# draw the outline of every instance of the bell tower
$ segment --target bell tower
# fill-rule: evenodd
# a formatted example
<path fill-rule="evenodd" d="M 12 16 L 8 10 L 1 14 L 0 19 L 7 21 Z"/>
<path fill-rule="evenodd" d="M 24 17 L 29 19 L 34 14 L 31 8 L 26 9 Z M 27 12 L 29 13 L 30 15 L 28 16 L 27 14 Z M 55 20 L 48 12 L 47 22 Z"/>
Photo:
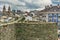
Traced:
<path fill-rule="evenodd" d="M 3 7 L 3 13 L 7 12 L 6 11 L 5 4 Z"/>
<path fill-rule="evenodd" d="M 8 13 L 12 12 L 11 11 L 11 7 L 9 5 L 8 9 Z"/>
<path fill-rule="evenodd" d="M 11 7 L 9 5 L 8 10 L 8 11 L 7 15 L 10 16 L 11 14 Z"/>

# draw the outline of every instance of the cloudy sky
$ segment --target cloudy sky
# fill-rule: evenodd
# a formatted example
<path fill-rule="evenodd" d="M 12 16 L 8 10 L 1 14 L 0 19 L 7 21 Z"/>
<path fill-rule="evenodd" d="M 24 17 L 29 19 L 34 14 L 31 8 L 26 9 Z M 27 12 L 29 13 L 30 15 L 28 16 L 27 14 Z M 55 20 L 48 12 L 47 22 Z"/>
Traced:
<path fill-rule="evenodd" d="M 6 5 L 6 8 L 10 5 L 12 9 L 16 9 L 17 11 L 17 9 L 25 11 L 28 10 L 28 11 L 31 10 L 36 10 L 34 9 L 39 10 L 44 9 L 44 6 L 47 5 L 54 4 L 58 4 L 59 3 L 60 5 L 60 0 L 0 0 L 0 10 L 2 10 L 3 5 Z"/>

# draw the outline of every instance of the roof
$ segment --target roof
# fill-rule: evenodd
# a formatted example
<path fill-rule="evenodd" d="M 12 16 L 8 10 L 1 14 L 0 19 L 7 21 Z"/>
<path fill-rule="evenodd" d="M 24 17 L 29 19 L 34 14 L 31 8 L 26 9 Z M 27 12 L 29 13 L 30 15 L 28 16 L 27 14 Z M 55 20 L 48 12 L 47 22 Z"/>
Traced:
<path fill-rule="evenodd" d="M 2 18 L 7 18 L 7 16 L 2 16 Z"/>
<path fill-rule="evenodd" d="M 41 12 L 60 12 L 60 6 L 50 6 L 46 8 L 45 9 L 40 11 Z"/>

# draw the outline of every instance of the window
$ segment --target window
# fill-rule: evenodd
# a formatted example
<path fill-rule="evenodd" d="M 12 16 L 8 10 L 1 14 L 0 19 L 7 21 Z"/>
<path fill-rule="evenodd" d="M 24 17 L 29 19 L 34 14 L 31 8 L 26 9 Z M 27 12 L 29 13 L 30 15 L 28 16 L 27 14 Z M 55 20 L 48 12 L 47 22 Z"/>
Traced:
<path fill-rule="evenodd" d="M 30 15 L 33 16 L 33 14 Z"/>
<path fill-rule="evenodd" d="M 52 18 L 52 16 L 49 16 L 49 18 Z"/>
<path fill-rule="evenodd" d="M 49 22 L 52 22 L 52 19 L 49 19 Z"/>
<path fill-rule="evenodd" d="M 54 23 L 55 22 L 58 20 L 54 19 Z"/>
<path fill-rule="evenodd" d="M 55 19 L 57 19 L 57 17 L 52 17 Z"/>
<path fill-rule="evenodd" d="M 60 16 L 57 17 L 60 18 Z"/>
<path fill-rule="evenodd" d="M 58 14 L 53 14 L 54 17 L 58 16 L 56 15 Z"/>
<path fill-rule="evenodd" d="M 47 15 L 52 16 L 51 12 L 50 14 Z"/>
<path fill-rule="evenodd" d="M 43 16 L 41 17 L 45 17 L 47 16 Z"/>

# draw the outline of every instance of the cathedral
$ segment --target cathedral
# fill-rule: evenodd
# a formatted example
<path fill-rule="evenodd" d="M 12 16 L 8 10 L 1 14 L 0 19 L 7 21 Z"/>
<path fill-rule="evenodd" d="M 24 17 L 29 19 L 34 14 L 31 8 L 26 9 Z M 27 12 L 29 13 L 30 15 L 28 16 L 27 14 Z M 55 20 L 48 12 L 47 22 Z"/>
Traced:
<path fill-rule="evenodd" d="M 13 14 L 11 10 L 11 7 L 9 5 L 8 10 L 7 12 L 6 9 L 5 4 L 3 7 L 3 12 L 2 10 L 3 16 L 12 16 Z"/>

